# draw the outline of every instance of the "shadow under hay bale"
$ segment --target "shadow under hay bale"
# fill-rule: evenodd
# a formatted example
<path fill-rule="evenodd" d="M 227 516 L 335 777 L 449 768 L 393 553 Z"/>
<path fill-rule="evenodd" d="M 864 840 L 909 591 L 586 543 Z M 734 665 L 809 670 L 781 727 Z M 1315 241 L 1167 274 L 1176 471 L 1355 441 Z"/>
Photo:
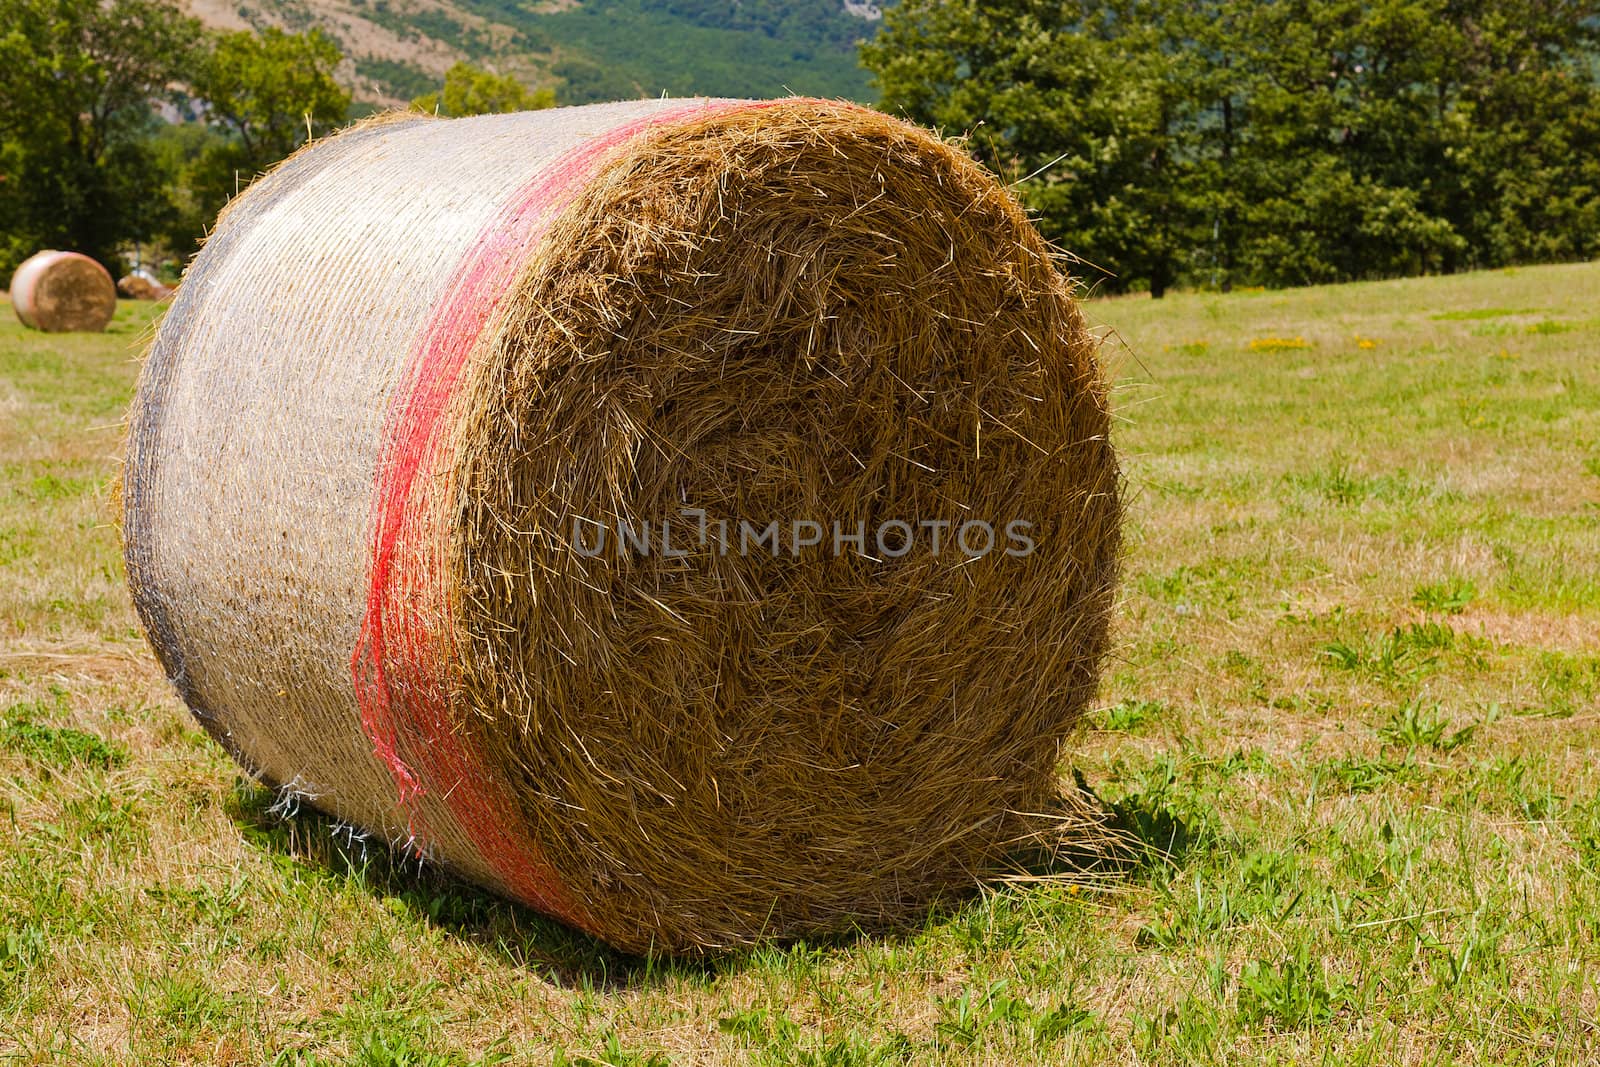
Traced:
<path fill-rule="evenodd" d="M 228 813 L 249 843 L 269 853 L 290 858 L 323 876 L 341 883 L 355 883 L 375 897 L 396 903 L 404 912 L 438 926 L 515 967 L 538 971 L 565 985 L 599 987 L 631 985 L 634 973 L 643 969 L 643 963 L 539 913 L 460 880 L 443 867 L 418 862 L 417 856 L 392 849 L 388 843 L 327 815 L 287 793 L 241 782 L 226 804 Z"/>
<path fill-rule="evenodd" d="M 689 953 L 920 919 L 931 905 L 996 873 L 1056 793 L 1059 749 L 1094 693 L 1116 576 L 1120 489 L 1095 343 L 1046 247 L 1008 192 L 960 152 L 902 122 L 850 105 L 794 99 L 772 102 L 659 100 L 449 121 L 413 115 L 364 124 L 301 152 L 233 203 L 189 271 L 153 345 L 132 411 L 123 500 L 128 578 L 153 648 L 200 722 L 263 781 L 295 784 L 318 808 L 626 949 Z"/>
<path fill-rule="evenodd" d="M 290 788 L 269 789 L 240 779 L 224 807 L 249 843 L 271 854 L 286 857 L 335 882 L 352 885 L 415 918 L 433 925 L 510 966 L 540 973 L 549 981 L 571 988 L 617 990 L 739 971 L 748 961 L 749 953 L 727 953 L 709 956 L 671 956 L 619 950 L 518 903 L 465 882 L 450 871 L 325 814 Z M 1041 883 L 1115 891 L 1135 866 L 1127 861 L 1124 842 L 1113 830 L 1108 837 L 1088 836 L 1075 800 L 1067 799 L 1071 812 L 1053 810 L 1026 840 L 1018 842 L 996 892 L 1005 893 Z M 902 930 L 871 931 L 891 944 L 915 941 L 926 925 L 956 921 L 967 907 L 982 905 L 967 893 L 934 902 Z M 867 930 L 844 928 L 769 947 L 778 952 L 809 952 L 851 947 Z"/>
<path fill-rule="evenodd" d="M 24 326 L 48 332 L 102 332 L 115 315 L 117 291 L 108 271 L 93 259 L 75 252 L 47 250 L 35 254 L 19 265 L 11 280 L 10 293 L 15 313 Z"/>

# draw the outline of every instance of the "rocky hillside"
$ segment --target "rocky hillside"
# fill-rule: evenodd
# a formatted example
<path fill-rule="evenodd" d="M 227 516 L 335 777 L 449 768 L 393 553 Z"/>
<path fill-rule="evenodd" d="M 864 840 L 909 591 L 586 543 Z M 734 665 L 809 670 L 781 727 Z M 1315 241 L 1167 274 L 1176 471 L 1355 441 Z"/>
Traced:
<path fill-rule="evenodd" d="M 873 92 L 856 60 L 855 41 L 875 32 L 881 12 L 872 0 L 348 0 L 184 0 L 190 11 L 212 26 L 228 29 L 275 26 L 295 31 L 318 27 L 338 40 L 347 57 L 344 79 L 360 101 L 372 106 L 395 105 L 437 87 L 446 68 L 463 59 L 518 76 L 533 86 L 555 86 L 562 103 L 668 94 L 771 96 L 787 92 L 870 100 Z"/>

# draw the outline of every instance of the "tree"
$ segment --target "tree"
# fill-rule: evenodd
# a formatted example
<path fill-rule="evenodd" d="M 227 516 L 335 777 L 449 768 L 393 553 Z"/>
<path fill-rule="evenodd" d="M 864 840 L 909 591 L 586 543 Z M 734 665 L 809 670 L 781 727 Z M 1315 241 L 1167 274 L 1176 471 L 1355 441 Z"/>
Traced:
<path fill-rule="evenodd" d="M 1594 60 L 1600 6 L 1589 0 L 1334 0 L 1287 0 L 1272 4 L 1237 4 L 1230 36 L 1241 66 L 1250 73 L 1247 137 L 1237 182 L 1250 204 L 1236 239 L 1246 270 L 1269 285 L 1444 271 L 1594 254 L 1600 247 L 1600 103 Z"/>
<path fill-rule="evenodd" d="M 984 163 L 1012 179 L 1025 203 L 1037 213 L 1048 236 L 1103 273 L 1111 288 L 1146 286 L 1159 296 L 1187 267 L 1199 210 L 1193 199 L 1196 75 L 1203 67 L 1179 45 L 1183 28 L 1196 16 L 1181 0 L 1131 0 L 1122 4 L 1089 0 L 904 0 L 886 10 L 880 35 L 861 51 L 881 90 L 883 106 L 950 133 L 967 133 L 970 150 Z"/>
<path fill-rule="evenodd" d="M 1230 231 L 1218 234 L 1231 264 L 1250 282 L 1274 286 L 1453 270 L 1465 246 L 1433 193 L 1449 182 L 1447 131 L 1435 107 L 1436 82 L 1449 51 L 1434 0 L 1291 0 L 1265 5 L 1239 2 L 1224 5 L 1212 40 L 1237 74 L 1241 106 L 1229 180 L 1236 197 Z"/>
<path fill-rule="evenodd" d="M 172 211 L 166 189 L 171 179 L 145 147 L 155 104 L 181 79 L 187 58 L 200 32 L 197 23 L 163 0 L 0 0 L 0 178 L 1 266 L 8 268 L 39 247 L 60 246 L 80 251 L 115 267 L 120 244 L 152 238 Z"/>
<path fill-rule="evenodd" d="M 190 81 L 192 95 L 204 101 L 206 120 L 228 133 L 238 144 L 237 161 L 254 173 L 265 169 L 293 152 L 299 145 L 346 120 L 351 96 L 334 80 L 333 73 L 343 57 L 336 43 L 319 30 L 293 35 L 274 28 L 257 33 L 242 31 L 220 35 L 200 61 Z"/>
<path fill-rule="evenodd" d="M 1111 272 L 1110 288 L 1147 288 L 1158 297 L 1171 282 L 1297 284 L 1459 269 L 1600 254 L 1600 2 L 1593 0 L 987 0 L 904 0 L 886 11 L 882 32 L 862 53 L 890 109 L 968 137 L 977 158 L 1012 179 L 1048 236 Z"/>
<path fill-rule="evenodd" d="M 206 121 L 218 136 L 163 139 L 165 149 L 183 158 L 182 212 L 170 231 L 175 250 L 184 251 L 196 241 L 230 197 L 249 181 L 293 152 L 308 139 L 326 133 L 347 118 L 351 96 L 334 80 L 334 72 L 343 57 L 336 43 L 319 30 L 293 34 L 270 28 L 258 34 L 245 31 L 216 35 L 198 53 L 188 87 Z"/>
<path fill-rule="evenodd" d="M 1496 3 L 1485 0 L 1456 0 L 1450 6 L 1459 26 L 1458 78 L 1452 87 L 1454 119 L 1451 151 L 1461 192 L 1451 217 L 1472 248 L 1472 266 L 1600 256 L 1600 53 L 1600 4 L 1590 0 Z"/>
<path fill-rule="evenodd" d="M 556 95 L 550 87 L 531 90 L 510 75 L 498 75 L 459 61 L 447 71 L 441 90 L 418 97 L 411 102 L 412 109 L 453 117 L 543 109 L 556 106 Z"/>

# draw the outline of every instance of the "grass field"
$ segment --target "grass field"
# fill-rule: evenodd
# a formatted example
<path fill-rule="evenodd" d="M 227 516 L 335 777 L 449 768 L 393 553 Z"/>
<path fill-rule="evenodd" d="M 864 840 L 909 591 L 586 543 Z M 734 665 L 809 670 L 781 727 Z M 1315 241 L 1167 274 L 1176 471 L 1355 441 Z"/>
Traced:
<path fill-rule="evenodd" d="M 1000 886 L 906 934 L 769 948 L 707 966 L 632 960 L 435 874 L 403 870 L 306 812 L 282 818 L 187 717 L 144 649 L 125 593 L 106 493 L 148 310 L 125 303 L 107 336 L 49 338 L 0 321 L 0 1057 L 69 1063 L 702 1064 L 829 1065 L 1077 1063 L 1391 1064 L 1600 1062 L 1600 351 L 1600 263 L 1295 291 L 1094 301 L 1090 315 L 1109 329 L 1131 503 L 1125 591 L 1100 708 L 1065 762 L 1159 852 L 1103 888 L 1055 880 Z"/>

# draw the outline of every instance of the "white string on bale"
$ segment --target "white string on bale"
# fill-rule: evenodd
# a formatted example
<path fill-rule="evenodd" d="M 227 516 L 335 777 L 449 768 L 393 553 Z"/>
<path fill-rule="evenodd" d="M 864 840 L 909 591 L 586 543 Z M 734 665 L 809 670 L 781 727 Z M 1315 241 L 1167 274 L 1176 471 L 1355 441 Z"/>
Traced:
<path fill-rule="evenodd" d="M 152 646 L 198 720 L 259 778 L 296 785 L 317 807 L 625 948 L 701 953 L 794 934 L 906 921 L 995 868 L 1054 793 L 1060 747 L 1094 693 L 1117 570 L 1120 487 L 1096 345 L 1046 247 L 1008 192 L 961 153 L 911 125 L 845 103 L 655 100 L 456 120 L 409 115 L 368 122 L 302 151 L 235 200 L 189 271 L 154 340 L 131 413 L 123 515 L 129 580 Z"/>
<path fill-rule="evenodd" d="M 75 252 L 44 250 L 28 258 L 14 272 L 10 287 L 10 296 L 16 316 L 25 326 L 49 332 L 99 332 L 105 329 L 115 313 L 117 293 L 109 272 L 93 259 Z"/>

